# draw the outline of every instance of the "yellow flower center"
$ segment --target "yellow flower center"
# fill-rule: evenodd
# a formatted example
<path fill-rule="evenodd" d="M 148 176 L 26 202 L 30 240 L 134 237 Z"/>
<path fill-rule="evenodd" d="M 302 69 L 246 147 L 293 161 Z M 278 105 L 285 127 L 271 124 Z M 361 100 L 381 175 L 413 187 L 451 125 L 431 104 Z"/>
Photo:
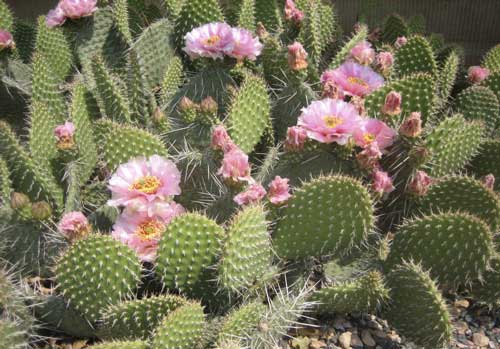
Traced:
<path fill-rule="evenodd" d="M 357 77 L 352 76 L 347 78 L 348 82 L 366 87 L 368 87 L 368 84 L 363 80 Z"/>
<path fill-rule="evenodd" d="M 161 181 L 155 176 L 145 176 L 136 181 L 132 184 L 131 189 L 140 191 L 146 194 L 154 194 L 157 192 L 161 185 Z"/>
<path fill-rule="evenodd" d="M 336 116 L 332 115 L 328 115 L 323 117 L 323 120 L 327 128 L 334 128 L 338 126 L 343 123 L 343 120 L 340 118 Z"/>
<path fill-rule="evenodd" d="M 376 138 L 375 135 L 369 133 L 365 133 L 363 136 L 364 141 L 369 144 L 373 142 L 375 139 Z"/>
<path fill-rule="evenodd" d="M 164 230 L 165 229 L 165 225 L 158 221 L 154 220 L 150 220 L 145 222 L 144 222 L 139 225 L 136 230 L 136 234 L 141 240 L 146 241 L 151 240 L 155 238 L 158 238 Z"/>
<path fill-rule="evenodd" d="M 204 43 L 207 45 L 212 46 L 218 43 L 221 39 L 221 37 L 217 35 L 213 35 L 208 38 L 209 39 L 204 40 Z"/>

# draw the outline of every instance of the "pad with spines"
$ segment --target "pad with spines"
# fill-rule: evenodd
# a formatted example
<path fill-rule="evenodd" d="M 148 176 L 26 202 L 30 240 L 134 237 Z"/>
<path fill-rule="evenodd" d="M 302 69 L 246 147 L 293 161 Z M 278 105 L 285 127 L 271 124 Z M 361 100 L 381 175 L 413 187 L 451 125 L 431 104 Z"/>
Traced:
<path fill-rule="evenodd" d="M 13 28 L 14 21 L 13 14 L 11 10 L 8 5 L 3 1 L 5 0 L 0 0 L 0 28 L 4 30 L 11 31 Z"/>
<path fill-rule="evenodd" d="M 500 224 L 500 203 L 499 199 L 494 192 L 485 187 L 482 183 L 470 177 L 462 176 L 452 176 L 446 177 L 431 185 L 428 192 L 422 199 L 421 203 L 419 204 L 420 208 L 425 215 L 434 212 L 443 212 L 448 210 L 468 213 L 481 219 L 490 226 L 491 231 L 495 232 Z"/>
<path fill-rule="evenodd" d="M 171 101 L 174 95 L 182 84 L 184 75 L 183 71 L 182 60 L 176 56 L 171 59 L 167 68 L 164 75 L 161 86 L 161 91 L 160 100 L 163 105 L 168 105 Z"/>
<path fill-rule="evenodd" d="M 87 239 L 76 241 L 57 263 L 56 270 L 57 279 L 61 292 L 70 305 L 92 323 L 102 318 L 102 312 L 109 306 L 117 304 L 131 295 L 139 284 L 141 273 L 141 264 L 134 251 L 109 236 L 97 235 L 89 235 Z"/>
<path fill-rule="evenodd" d="M 455 83 L 458 75 L 459 63 L 460 63 L 458 54 L 453 49 L 446 57 L 441 67 L 437 77 L 437 88 L 439 99 L 438 104 L 440 108 L 444 107 L 447 103 L 450 97 Z"/>
<path fill-rule="evenodd" d="M 480 120 L 484 121 L 486 129 L 485 131 L 485 135 L 489 136 L 493 134 L 498 126 L 500 126 L 500 104 L 497 97 L 488 87 L 474 85 L 460 92 L 457 97 L 455 103 L 455 108 L 457 112 L 463 115 L 465 119 L 469 121 L 476 120 Z"/>
<path fill-rule="evenodd" d="M 472 295 L 481 301 L 493 306 L 497 306 L 500 305 L 500 256 L 496 255 L 491 261 L 490 265 L 490 269 L 485 272 L 483 278 L 482 282 L 477 282 L 473 284 L 472 289 Z"/>
<path fill-rule="evenodd" d="M 170 313 L 156 329 L 152 340 L 151 349 L 192 349 L 202 344 L 204 338 L 206 324 L 202 306 L 196 302 L 191 302 L 180 307 Z"/>
<path fill-rule="evenodd" d="M 167 151 L 165 146 L 159 137 L 145 130 L 133 126 L 121 125 L 104 119 L 96 122 L 96 128 L 105 132 L 98 132 L 99 145 L 102 151 L 104 159 L 109 170 L 114 171 L 120 164 L 125 163 L 129 160 L 136 157 L 148 157 L 154 155 L 166 155 Z"/>
<path fill-rule="evenodd" d="M 87 348 L 92 349 L 147 349 L 149 348 L 149 344 L 147 342 L 143 341 L 117 341 L 113 342 L 109 342 L 93 345 Z"/>
<path fill-rule="evenodd" d="M 159 247 L 156 262 L 156 272 L 168 289 L 177 289 L 181 291 L 189 293 L 199 291 L 203 292 L 203 288 L 206 287 L 211 275 L 209 268 L 213 266 L 216 262 L 216 258 L 220 253 L 220 246 L 224 236 L 224 230 L 214 221 L 198 213 L 188 213 L 175 218 L 170 222 L 159 243 Z"/>
<path fill-rule="evenodd" d="M 478 278 L 485 272 L 494 250 L 492 233 L 487 224 L 478 218 L 467 213 L 439 213 L 409 220 L 401 226 L 395 236 L 387 261 L 387 266 L 393 268 L 404 259 L 411 259 L 421 264 L 425 269 L 429 269 L 432 276 L 438 279 L 439 283 L 446 288 L 453 288 L 460 285 L 469 283 Z"/>
<path fill-rule="evenodd" d="M 115 340 L 121 340 L 148 339 L 153 329 L 157 327 L 166 316 L 179 307 L 187 303 L 186 299 L 179 296 L 166 294 L 168 295 L 154 296 L 138 300 L 133 300 L 117 304 L 110 307 L 103 313 L 103 321 L 100 337 L 107 338 L 111 338 Z"/>
<path fill-rule="evenodd" d="M 24 349 L 28 348 L 27 334 L 19 329 L 16 322 L 11 320 L 5 319 L 0 319 L 0 349 Z"/>
<path fill-rule="evenodd" d="M 128 0 L 115 0 L 113 6 L 114 20 L 118 29 L 124 38 L 126 42 L 130 45 L 132 42 L 132 36 L 129 24 L 129 17 Z"/>
<path fill-rule="evenodd" d="M 482 85 L 488 87 L 491 91 L 495 93 L 498 99 L 500 100 L 500 69 L 499 71 L 491 72 L 489 76 L 482 82 Z"/>
<path fill-rule="evenodd" d="M 431 75 L 435 75 L 437 71 L 437 66 L 433 51 L 427 40 L 423 37 L 419 36 L 414 36 L 409 38 L 407 43 L 395 51 L 394 59 L 395 63 L 395 71 L 401 76 L 405 76 L 417 73 L 427 73 Z"/>
<path fill-rule="evenodd" d="M 223 248 L 222 259 L 219 268 L 219 279 L 221 286 L 230 291 L 237 292 L 251 286 L 266 273 L 269 268 L 271 260 L 271 244 L 267 228 L 266 214 L 262 205 L 255 205 L 246 207 L 237 213 L 233 218 L 228 229 L 226 240 Z"/>
<path fill-rule="evenodd" d="M 267 82 L 272 86 L 281 86 L 283 81 L 286 81 L 286 73 L 289 69 L 288 66 L 286 49 L 278 38 L 272 35 L 270 35 L 263 39 L 263 47 L 261 55 L 259 59 L 261 59 L 264 76 Z"/>
<path fill-rule="evenodd" d="M 489 174 L 493 174 L 497 180 L 495 182 L 495 190 L 500 190 L 500 139 L 491 139 L 485 141 L 482 145 L 479 153 L 475 156 L 471 162 L 470 167 L 473 173 L 480 177 L 485 176 Z"/>
<path fill-rule="evenodd" d="M 227 340 L 232 340 L 240 338 L 247 338 L 251 337 L 253 332 L 256 331 L 260 322 L 264 317 L 268 309 L 268 307 L 259 300 L 257 300 L 243 305 L 232 311 L 223 319 L 219 334 L 219 343 L 223 342 Z"/>
<path fill-rule="evenodd" d="M 282 28 L 282 24 L 280 11 L 279 6 L 277 0 L 255 0 L 256 11 L 256 15 L 257 21 L 262 23 L 267 30 L 273 32 L 278 32 Z"/>
<path fill-rule="evenodd" d="M 13 190 L 13 185 L 12 181 L 10 177 L 10 172 L 7 163 L 0 156 L 0 207 L 8 207 L 10 203 L 10 197 Z"/>
<path fill-rule="evenodd" d="M 426 30 L 426 20 L 424 16 L 419 14 L 413 16 L 409 18 L 408 23 L 408 28 L 411 34 L 425 34 Z"/>
<path fill-rule="evenodd" d="M 53 162 L 58 156 L 58 152 L 56 146 L 56 139 L 54 135 L 54 129 L 59 123 L 55 116 L 46 108 L 44 104 L 37 102 L 32 105 L 32 110 L 30 116 L 29 143 L 30 153 L 33 160 L 41 166 L 48 172 L 52 171 Z"/>
<path fill-rule="evenodd" d="M 384 277 L 377 271 L 371 271 L 355 280 L 323 288 L 317 291 L 312 296 L 310 300 L 317 303 L 317 311 L 322 314 L 331 313 L 344 314 L 358 312 L 364 312 L 373 313 L 380 309 L 381 306 L 386 303 L 389 298 L 389 291 L 385 285 Z"/>
<path fill-rule="evenodd" d="M 327 38 L 324 37 L 321 29 L 322 23 L 326 18 L 323 18 L 321 11 L 323 9 L 320 1 L 308 1 L 305 7 L 304 19 L 301 25 L 301 30 L 299 34 L 298 41 L 302 43 L 309 55 L 309 61 L 313 63 L 317 67 L 320 61 L 322 53 L 328 45 Z"/>
<path fill-rule="evenodd" d="M 398 330 L 417 344 L 426 348 L 447 348 L 451 339 L 453 327 L 451 323 L 451 317 L 449 313 L 445 302 L 436 284 L 431 278 L 427 272 L 423 270 L 421 266 L 416 264 L 403 262 L 402 264 L 395 267 L 390 273 L 388 277 L 388 284 L 391 289 L 391 295 L 392 303 L 390 308 L 387 313 L 390 325 L 394 326 Z"/>
<path fill-rule="evenodd" d="M 342 47 L 336 54 L 332 61 L 329 65 L 329 69 L 335 69 L 339 67 L 349 56 L 353 48 L 358 44 L 366 40 L 368 33 L 368 27 L 365 25 L 361 25 L 357 32 L 355 32 L 352 36 Z"/>
<path fill-rule="evenodd" d="M 238 27 L 247 29 L 252 32 L 255 31 L 256 26 L 255 9 L 255 0 L 242 0 L 241 5 L 241 9 L 239 13 L 238 20 Z"/>
<path fill-rule="evenodd" d="M 151 95 L 147 87 L 147 82 L 144 76 L 144 72 L 139 63 L 137 53 L 134 49 L 130 49 L 128 59 L 128 72 L 127 81 L 128 99 L 130 102 L 131 117 L 133 121 L 142 124 L 146 124 L 150 121 L 149 108 L 149 99 Z"/>
<path fill-rule="evenodd" d="M 435 177 L 456 173 L 463 169 L 465 165 L 469 162 L 478 151 L 483 141 L 483 124 L 476 122 L 468 122 L 460 115 L 456 115 L 445 119 L 436 127 L 430 132 L 426 140 L 426 146 L 431 154 L 430 169 L 430 174 Z"/>
<path fill-rule="evenodd" d="M 434 93 L 436 85 L 434 78 L 427 74 L 416 74 L 411 76 L 405 77 L 398 80 L 391 81 L 381 88 L 368 95 L 365 100 L 365 106 L 368 115 L 381 115 L 386 96 L 390 91 L 395 91 L 401 94 L 402 100 L 401 108 L 402 110 L 402 115 L 408 115 L 412 112 L 420 112 L 424 123 L 431 117 L 435 103 Z"/>
<path fill-rule="evenodd" d="M 497 45 L 490 49 L 485 55 L 482 62 L 482 65 L 487 68 L 491 71 L 500 71 L 500 44 L 497 44 Z"/>
<path fill-rule="evenodd" d="M 229 115 L 227 121 L 230 135 L 233 141 L 246 153 L 250 153 L 259 142 L 266 129 L 270 121 L 270 100 L 265 82 L 260 78 L 256 76 L 248 76 L 237 94 L 234 98 L 229 111 Z"/>
<path fill-rule="evenodd" d="M 34 51 L 37 32 L 36 27 L 30 22 L 22 20 L 16 19 L 14 26 L 14 32 L 13 34 L 16 45 L 17 52 L 24 63 L 29 63 Z"/>
<path fill-rule="evenodd" d="M 402 36 L 407 37 L 409 34 L 409 30 L 404 19 L 398 15 L 394 14 L 387 17 L 384 23 L 382 34 L 382 41 L 393 45 L 397 38 Z"/>
<path fill-rule="evenodd" d="M 283 211 L 282 217 L 278 222 L 273 238 L 274 249 L 280 257 L 288 259 L 300 259 L 325 255 L 344 254 L 354 247 L 360 246 L 366 239 L 369 233 L 373 230 L 375 221 L 373 203 L 368 190 L 358 181 L 350 177 L 338 176 L 329 176 L 314 179 L 304 184 L 294 194 Z"/>

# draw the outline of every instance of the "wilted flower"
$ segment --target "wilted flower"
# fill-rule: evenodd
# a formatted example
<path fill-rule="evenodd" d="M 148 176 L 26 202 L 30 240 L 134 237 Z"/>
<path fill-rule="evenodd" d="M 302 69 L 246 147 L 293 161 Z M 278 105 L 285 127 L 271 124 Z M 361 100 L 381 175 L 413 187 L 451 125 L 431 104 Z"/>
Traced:
<path fill-rule="evenodd" d="M 291 69 L 295 71 L 305 70 L 308 66 L 307 58 L 308 54 L 303 47 L 301 43 L 295 42 L 288 46 L 288 64 Z"/>
<path fill-rule="evenodd" d="M 285 3 L 285 9 L 284 11 L 286 20 L 292 21 L 296 23 L 301 23 L 304 17 L 304 13 L 298 9 L 297 8 L 293 0 L 286 0 Z"/>
<path fill-rule="evenodd" d="M 417 171 L 411 182 L 410 182 L 408 186 L 408 190 L 412 193 L 418 196 L 422 196 L 426 194 L 427 193 L 430 186 L 433 182 L 432 178 L 425 172 L 420 170 L 418 171 Z"/>
<path fill-rule="evenodd" d="M 60 149 L 69 149 L 73 148 L 75 144 L 74 139 L 75 128 L 72 122 L 67 121 L 62 125 L 58 125 L 54 130 L 54 134 L 57 140 L 57 147 Z"/>
<path fill-rule="evenodd" d="M 323 85 L 322 93 L 322 97 L 325 98 L 338 99 L 343 100 L 345 96 L 344 93 L 341 88 L 332 81 L 328 80 Z"/>
<path fill-rule="evenodd" d="M 372 187 L 373 191 L 379 194 L 389 193 L 395 190 L 392 180 L 389 176 L 388 173 L 377 169 L 373 172 L 372 179 Z"/>
<path fill-rule="evenodd" d="M 490 173 L 482 178 L 482 182 L 487 188 L 492 190 L 494 189 L 495 181 L 495 177 L 494 175 Z"/>
<path fill-rule="evenodd" d="M 408 40 L 407 39 L 405 36 L 400 36 L 402 37 L 398 37 L 395 42 L 395 46 L 396 48 L 400 48 L 406 44 Z"/>
<path fill-rule="evenodd" d="M 54 27 L 63 25 L 67 19 L 65 14 L 59 3 L 56 8 L 53 9 L 49 11 L 48 15 L 46 17 L 46 25 L 51 28 Z"/>
<path fill-rule="evenodd" d="M 383 104 L 382 111 L 383 113 L 392 116 L 399 115 L 401 112 L 402 97 L 401 94 L 395 91 L 390 91 L 386 96 L 384 106 Z"/>
<path fill-rule="evenodd" d="M 370 43 L 366 41 L 364 41 L 359 43 L 352 48 L 350 52 L 351 57 L 359 63 L 364 65 L 368 65 L 372 64 L 375 58 L 375 52 Z"/>
<path fill-rule="evenodd" d="M 379 164 L 379 160 L 382 156 L 382 153 L 379 148 L 376 142 L 372 142 L 365 147 L 361 152 L 356 155 L 357 162 L 362 169 L 368 170 L 372 170 L 378 168 Z"/>
<path fill-rule="evenodd" d="M 471 83 L 476 84 L 481 82 L 484 80 L 489 76 L 490 72 L 488 68 L 483 68 L 479 66 L 471 66 L 468 70 L 468 79 Z"/>
<path fill-rule="evenodd" d="M 422 130 L 422 123 L 421 116 L 420 112 L 412 112 L 409 117 L 404 120 L 399 129 L 399 133 L 404 136 L 412 138 L 417 137 L 421 134 Z"/>
<path fill-rule="evenodd" d="M 216 126 L 215 127 L 212 132 L 211 145 L 213 149 L 217 150 L 221 150 L 225 152 L 229 151 L 235 147 L 235 146 L 225 128 L 224 125 L 220 124 Z"/>
<path fill-rule="evenodd" d="M 61 234 L 65 236 L 68 240 L 73 241 L 81 238 L 89 234 L 91 230 L 91 227 L 86 217 L 81 212 L 73 211 L 74 212 L 69 212 L 64 215 L 58 225 L 58 229 Z"/>
<path fill-rule="evenodd" d="M 280 205 L 285 203 L 291 197 L 289 183 L 288 185 L 289 179 L 287 178 L 281 178 L 280 176 L 276 176 L 270 184 L 268 195 L 269 200 L 272 204 L 276 205 Z"/>
<path fill-rule="evenodd" d="M 288 151 L 297 151 L 303 149 L 305 143 L 307 139 L 307 134 L 306 130 L 302 128 L 297 126 L 292 126 L 294 127 L 289 127 L 287 130 L 287 135 L 285 143 L 285 149 Z"/>
<path fill-rule="evenodd" d="M 343 64 L 338 68 L 334 70 L 329 70 L 324 72 L 321 77 L 321 81 L 323 84 L 327 81 L 332 81 L 342 89 L 346 94 L 363 97 L 367 95 L 384 84 L 384 80 L 382 76 L 373 71 L 370 67 L 364 66 L 350 61 Z"/>
<path fill-rule="evenodd" d="M 232 28 L 227 24 L 218 22 L 216 23 L 211 23 L 203 25 L 194 29 L 185 35 L 185 41 L 186 45 L 183 49 L 192 59 L 202 57 L 207 57 L 212 59 L 223 58 L 225 53 L 232 49 L 233 40 L 232 37 Z"/>
<path fill-rule="evenodd" d="M 250 176 L 250 165 L 248 160 L 248 156 L 241 150 L 238 148 L 236 148 L 224 154 L 222 165 L 218 172 L 224 179 L 228 180 L 233 183 L 246 182 L 251 182 L 252 180 Z"/>
<path fill-rule="evenodd" d="M 367 119 L 360 122 L 358 127 L 355 129 L 353 134 L 356 145 L 364 148 L 368 145 L 375 142 L 378 146 L 381 152 L 392 145 L 397 134 L 393 129 L 386 125 L 383 121 L 376 119 Z"/>
<path fill-rule="evenodd" d="M 3 30 L 0 30 L 0 51 L 7 48 L 15 48 L 15 45 L 13 37 L 11 33 L 7 31 Z"/>
<path fill-rule="evenodd" d="M 387 51 L 381 51 L 376 57 L 376 64 L 377 66 L 383 74 L 388 74 L 392 68 L 394 63 L 394 58 L 392 53 Z"/>
<path fill-rule="evenodd" d="M 254 203 L 258 202 L 264 198 L 266 194 L 266 191 L 262 185 L 258 183 L 250 185 L 246 190 L 240 193 L 234 197 L 234 201 L 239 205 L 245 205 Z"/>

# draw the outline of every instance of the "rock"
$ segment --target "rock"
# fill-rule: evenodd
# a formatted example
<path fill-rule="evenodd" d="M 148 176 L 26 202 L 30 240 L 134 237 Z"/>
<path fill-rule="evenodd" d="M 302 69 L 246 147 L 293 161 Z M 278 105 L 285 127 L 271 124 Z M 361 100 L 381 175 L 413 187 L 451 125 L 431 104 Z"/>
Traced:
<path fill-rule="evenodd" d="M 336 317 L 334 320 L 333 327 L 337 330 L 344 331 L 345 329 L 343 325 L 343 324 L 345 321 L 346 320 L 341 317 Z"/>
<path fill-rule="evenodd" d="M 392 333 L 387 334 L 387 337 L 393 342 L 397 343 L 401 343 L 401 338 L 398 334 L 393 331 L 390 332 Z"/>
<path fill-rule="evenodd" d="M 294 338 L 291 343 L 291 347 L 294 349 L 307 349 L 311 341 L 309 338 L 305 337 L 297 337 L 299 338 Z"/>
<path fill-rule="evenodd" d="M 460 299 L 462 300 L 457 300 L 454 302 L 454 306 L 458 308 L 460 308 L 467 309 L 470 305 L 469 301 L 468 301 L 465 299 Z"/>
<path fill-rule="evenodd" d="M 469 329 L 469 328 L 466 322 L 462 321 L 458 321 L 455 325 L 455 328 L 457 332 L 457 334 L 461 335 L 465 335 L 467 330 Z"/>
<path fill-rule="evenodd" d="M 359 336 L 357 334 L 353 334 L 351 337 L 351 347 L 354 349 L 363 349 L 363 343 Z"/>
<path fill-rule="evenodd" d="M 369 328 L 376 330 L 383 330 L 383 329 L 382 325 L 377 322 L 378 321 L 373 320 L 369 320 L 367 324 Z"/>
<path fill-rule="evenodd" d="M 348 331 L 343 333 L 342 333 L 339 338 L 339 343 L 343 349 L 349 349 L 351 344 L 351 341 L 352 333 Z"/>
<path fill-rule="evenodd" d="M 370 347 L 374 347 L 376 344 L 376 343 L 371 334 L 370 331 L 366 330 L 362 330 L 361 335 L 362 341 L 366 346 Z"/>
<path fill-rule="evenodd" d="M 346 329 L 354 328 L 352 327 L 354 326 L 350 323 L 352 322 L 346 321 L 343 323 L 343 327 Z"/>
<path fill-rule="evenodd" d="M 472 335 L 473 342 L 476 346 L 483 347 L 487 347 L 489 344 L 489 339 L 483 333 L 479 332 L 475 333 Z"/>
<path fill-rule="evenodd" d="M 377 330 L 372 332 L 375 337 L 382 339 L 386 339 L 387 337 L 387 333 L 383 332 L 385 331 L 379 330 Z"/>
<path fill-rule="evenodd" d="M 324 348 L 328 345 L 324 342 L 316 339 L 312 339 L 310 344 L 309 345 L 309 349 L 319 349 Z"/>

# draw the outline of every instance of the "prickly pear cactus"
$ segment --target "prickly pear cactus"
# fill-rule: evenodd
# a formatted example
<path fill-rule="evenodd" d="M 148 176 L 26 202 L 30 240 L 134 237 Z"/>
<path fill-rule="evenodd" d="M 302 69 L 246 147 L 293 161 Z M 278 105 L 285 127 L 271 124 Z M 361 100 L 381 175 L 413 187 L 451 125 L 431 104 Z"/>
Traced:
<path fill-rule="evenodd" d="M 89 348 L 98 349 L 146 349 L 150 348 L 147 342 L 139 341 L 115 341 L 111 342 L 108 342 L 90 346 Z"/>
<path fill-rule="evenodd" d="M 395 52 L 395 64 L 397 73 L 402 76 L 410 75 L 416 73 L 427 73 L 431 75 L 435 75 L 437 71 L 437 66 L 431 46 L 429 44 L 425 38 L 420 36 L 414 36 L 409 39 L 407 43 Z"/>
<path fill-rule="evenodd" d="M 475 174 L 479 177 L 482 177 L 492 173 L 496 178 L 500 178 L 499 158 L 500 152 L 500 140 L 494 139 L 490 139 L 483 143 L 479 152 L 472 160 L 470 164 L 470 167 Z M 500 187 L 500 182 L 496 181 L 494 185 L 495 190 L 498 190 Z"/>
<path fill-rule="evenodd" d="M 260 322 L 264 317 L 267 311 L 267 306 L 258 300 L 244 305 L 239 308 L 232 311 L 224 318 L 219 334 L 219 338 L 218 343 L 222 343 L 229 340 L 233 340 L 244 337 L 250 337 L 257 329 Z"/>
<path fill-rule="evenodd" d="M 457 112 L 463 115 L 465 119 L 469 121 L 476 120 L 484 121 L 486 128 L 485 134 L 489 136 L 492 135 L 500 124 L 500 105 L 496 96 L 491 90 L 486 87 L 480 86 L 471 86 L 460 93 L 455 101 Z"/>

